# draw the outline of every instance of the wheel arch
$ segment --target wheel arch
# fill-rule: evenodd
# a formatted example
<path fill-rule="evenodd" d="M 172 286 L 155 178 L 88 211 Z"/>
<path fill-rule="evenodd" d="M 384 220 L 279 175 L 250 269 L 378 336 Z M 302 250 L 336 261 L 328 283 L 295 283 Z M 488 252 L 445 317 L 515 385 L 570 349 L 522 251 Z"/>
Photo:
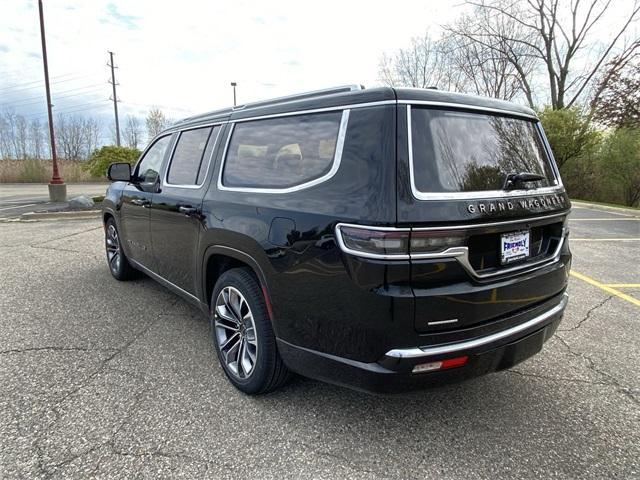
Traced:
<path fill-rule="evenodd" d="M 116 226 L 118 226 L 118 220 L 117 220 L 115 212 L 114 212 L 110 209 L 104 209 L 102 212 L 102 219 L 104 224 L 106 224 L 108 220 L 112 218 L 116 222 Z"/>
<path fill-rule="evenodd" d="M 211 304 L 211 297 L 216 281 L 224 272 L 233 268 L 248 268 L 254 275 L 264 295 L 268 313 L 272 322 L 273 316 L 269 291 L 265 274 L 257 261 L 249 255 L 239 250 L 230 247 L 215 245 L 207 248 L 204 254 L 202 266 L 202 284 L 201 286 L 205 302 L 210 308 Z"/>

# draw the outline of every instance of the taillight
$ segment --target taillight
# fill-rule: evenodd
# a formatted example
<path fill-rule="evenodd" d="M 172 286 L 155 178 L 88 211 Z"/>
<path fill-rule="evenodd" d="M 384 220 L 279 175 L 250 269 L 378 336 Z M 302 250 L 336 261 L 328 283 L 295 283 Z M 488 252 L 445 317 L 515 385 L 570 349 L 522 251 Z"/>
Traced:
<path fill-rule="evenodd" d="M 337 227 L 338 236 L 338 240 L 344 250 L 348 252 L 365 256 L 384 257 L 392 256 L 402 258 L 408 258 L 409 248 L 410 230 L 405 230 L 374 228 L 364 228 L 341 225 Z"/>
<path fill-rule="evenodd" d="M 338 242 L 343 251 L 360 256 L 375 258 L 409 259 L 413 255 L 436 254 L 445 251 L 450 248 L 464 246 L 466 242 L 466 237 L 462 231 L 432 230 L 417 230 L 382 227 L 369 227 L 339 224 L 336 229 Z"/>
<path fill-rule="evenodd" d="M 464 246 L 466 241 L 466 237 L 458 232 L 444 231 L 417 231 L 415 230 L 411 232 L 410 249 L 410 253 L 425 253 L 440 252 L 452 247 Z"/>

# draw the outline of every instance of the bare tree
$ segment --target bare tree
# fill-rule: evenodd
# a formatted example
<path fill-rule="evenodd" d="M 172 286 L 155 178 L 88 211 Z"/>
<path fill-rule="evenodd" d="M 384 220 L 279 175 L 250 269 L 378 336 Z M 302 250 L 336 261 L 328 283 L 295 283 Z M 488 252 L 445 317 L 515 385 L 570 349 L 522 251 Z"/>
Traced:
<path fill-rule="evenodd" d="M 37 159 L 43 159 L 45 152 L 45 137 L 44 139 L 42 124 L 39 119 L 33 119 L 29 124 L 30 148 L 33 157 Z"/>
<path fill-rule="evenodd" d="M 509 0 L 468 0 L 468 4 L 476 7 L 473 16 L 475 20 L 466 31 L 455 26 L 447 28 L 450 32 L 491 49 L 507 58 L 515 67 L 530 104 L 533 104 L 532 86 L 535 79 L 531 72 L 527 73 L 522 67 L 520 58 L 534 58 L 539 71 L 543 72 L 552 107 L 558 109 L 573 106 L 586 96 L 594 83 L 599 69 L 615 55 L 615 49 L 632 23 L 640 16 L 640 3 L 636 0 L 619 24 L 604 26 L 608 9 L 612 8 L 613 0 L 574 0 L 570 2 L 559 0 L 528 0 L 520 2 Z M 595 43 L 594 30 L 603 27 L 612 33 L 605 42 Z M 582 60 L 587 53 L 591 61 Z"/>
<path fill-rule="evenodd" d="M 133 148 L 138 148 L 141 142 L 142 130 L 140 122 L 137 117 L 132 115 L 127 115 L 126 121 L 123 132 L 124 139 L 127 146 Z"/>
<path fill-rule="evenodd" d="M 418 88 L 426 88 L 433 87 L 448 90 L 463 90 L 463 76 L 460 71 L 453 69 L 451 64 L 447 60 L 447 54 L 445 46 L 440 40 L 434 40 L 428 32 L 424 36 L 413 38 L 409 47 L 401 48 L 392 54 L 384 54 L 380 60 L 379 69 L 379 77 L 382 82 L 390 86 L 402 86 Z"/>
<path fill-rule="evenodd" d="M 84 152 L 84 135 L 82 118 L 78 116 L 66 116 L 62 114 L 57 116 L 55 136 L 61 152 L 61 157 L 70 160 L 80 160 Z"/>
<path fill-rule="evenodd" d="M 9 120 L 7 112 L 3 112 L 0 118 L 0 157 L 3 159 L 8 159 L 13 157 L 13 143 L 11 126 Z"/>
<path fill-rule="evenodd" d="M 20 150 L 17 139 L 17 128 L 18 116 L 11 110 L 5 110 L 3 113 L 3 120 L 2 124 L 3 126 L 2 147 L 7 158 L 11 158 L 18 159 Z"/>
<path fill-rule="evenodd" d="M 25 159 L 29 157 L 29 127 L 27 122 L 25 118 L 21 115 L 16 115 L 16 127 L 15 131 L 16 137 L 15 141 L 17 146 L 16 155 L 17 158 Z"/>
<path fill-rule="evenodd" d="M 479 42 L 459 33 L 473 31 L 477 20 L 475 16 L 463 15 L 448 29 L 450 33 L 448 42 L 449 46 L 448 57 L 455 68 L 463 73 L 467 92 L 507 100 L 512 100 L 522 93 L 526 98 L 528 103 L 533 107 L 533 96 L 528 82 L 523 82 L 522 77 L 527 78 L 533 70 L 534 62 L 528 51 L 516 42 L 515 38 L 523 38 L 516 25 L 512 22 L 494 18 L 487 20 L 495 31 L 502 34 Z"/>
<path fill-rule="evenodd" d="M 169 122 L 167 118 L 159 108 L 155 107 L 150 109 L 146 119 L 147 135 L 149 140 L 157 135 L 167 127 Z"/>
<path fill-rule="evenodd" d="M 410 47 L 400 49 L 391 55 L 383 54 L 379 67 L 379 76 L 381 81 L 390 86 L 404 86 L 422 88 L 433 87 L 509 100 L 524 92 L 528 99 L 527 91 L 520 80 L 518 70 L 508 58 L 491 47 L 454 33 L 435 40 L 427 33 L 422 37 L 413 39 Z M 532 70 L 531 58 L 524 57 L 512 42 L 501 41 L 504 48 L 511 48 L 518 59 L 521 71 L 527 74 Z M 456 22 L 454 30 L 468 31 L 473 25 L 474 19 L 469 16 L 463 16 Z"/>
<path fill-rule="evenodd" d="M 98 146 L 100 142 L 100 125 L 98 121 L 94 118 L 88 118 L 83 120 L 82 125 L 83 134 L 84 140 L 84 158 L 88 158 L 91 154 Z"/>

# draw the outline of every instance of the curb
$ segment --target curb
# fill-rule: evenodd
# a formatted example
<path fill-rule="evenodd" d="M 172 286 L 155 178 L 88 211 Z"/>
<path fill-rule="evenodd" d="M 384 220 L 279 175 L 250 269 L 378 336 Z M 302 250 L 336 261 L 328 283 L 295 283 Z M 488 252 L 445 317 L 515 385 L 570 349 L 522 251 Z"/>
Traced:
<path fill-rule="evenodd" d="M 577 200 L 571 200 L 571 204 L 579 207 L 586 208 L 594 210 L 607 211 L 617 213 L 621 213 L 633 217 L 640 218 L 640 210 L 631 209 L 622 207 L 616 207 L 604 205 L 596 204 L 588 202 Z"/>
<path fill-rule="evenodd" d="M 34 220 L 57 219 L 81 219 L 96 218 L 100 216 L 101 210 L 82 210 L 78 211 L 71 211 L 49 212 L 31 212 L 20 215 L 20 220 Z"/>

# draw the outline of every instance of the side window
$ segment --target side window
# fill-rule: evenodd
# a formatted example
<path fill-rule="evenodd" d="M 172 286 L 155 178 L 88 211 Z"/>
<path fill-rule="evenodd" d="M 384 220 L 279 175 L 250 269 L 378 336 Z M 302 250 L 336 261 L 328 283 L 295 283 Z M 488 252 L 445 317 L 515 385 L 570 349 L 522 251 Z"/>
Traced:
<path fill-rule="evenodd" d="M 178 140 L 168 169 L 167 180 L 169 184 L 180 185 L 196 185 L 200 174 L 200 169 L 207 169 L 207 159 L 205 159 L 205 150 L 212 131 L 211 127 L 183 131 Z"/>
<path fill-rule="evenodd" d="M 170 142 L 171 135 L 167 135 L 158 140 L 149 148 L 140 162 L 139 162 L 136 173 L 138 180 L 144 183 L 154 183 L 157 181 L 166 150 Z"/>
<path fill-rule="evenodd" d="M 343 113 L 341 111 L 291 116 L 279 118 L 241 122 L 235 125 L 227 152 L 222 179 L 223 186 L 236 187 L 282 189 L 309 182 L 328 173 L 333 165 Z"/>

